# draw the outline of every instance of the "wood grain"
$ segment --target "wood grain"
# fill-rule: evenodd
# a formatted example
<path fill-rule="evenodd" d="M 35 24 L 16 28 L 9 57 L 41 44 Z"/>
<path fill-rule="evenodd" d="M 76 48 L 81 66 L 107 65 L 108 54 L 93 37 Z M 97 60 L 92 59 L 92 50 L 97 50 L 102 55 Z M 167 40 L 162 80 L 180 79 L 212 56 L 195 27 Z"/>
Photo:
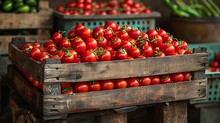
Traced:
<path fill-rule="evenodd" d="M 100 115 L 97 121 L 99 123 L 127 123 L 127 113 L 120 114 L 112 113 L 113 114 Z"/>

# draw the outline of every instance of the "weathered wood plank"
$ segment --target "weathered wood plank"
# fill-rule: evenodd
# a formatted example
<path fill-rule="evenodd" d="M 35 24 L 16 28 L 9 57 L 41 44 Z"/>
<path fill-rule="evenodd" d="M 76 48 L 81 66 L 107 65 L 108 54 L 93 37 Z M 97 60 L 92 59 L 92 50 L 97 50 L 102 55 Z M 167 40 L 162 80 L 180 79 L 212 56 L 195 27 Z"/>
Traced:
<path fill-rule="evenodd" d="M 61 100 L 66 100 L 68 106 L 66 107 L 69 107 L 67 112 L 69 113 L 84 112 L 94 110 L 112 109 L 126 106 L 146 104 L 151 104 L 181 100 L 188 100 L 193 98 L 204 97 L 206 93 L 203 93 L 206 88 L 205 84 L 207 80 L 198 80 L 196 81 L 179 83 L 175 83 L 162 85 L 154 85 L 142 87 L 130 88 L 122 89 L 118 89 L 107 91 L 92 92 L 84 93 L 80 93 L 69 95 L 65 95 L 49 96 L 45 95 L 44 97 L 45 115 L 49 115 L 50 116 L 51 114 L 50 110 L 54 108 L 53 107 L 52 105 L 56 105 L 57 102 L 60 106 Z M 64 107 L 59 107 L 61 108 L 57 111 L 59 112 L 63 112 Z M 55 113 L 53 112 L 52 112 L 53 115 Z"/>
<path fill-rule="evenodd" d="M 0 36 L 0 54 L 8 54 L 8 46 L 10 42 L 11 42 L 13 37 L 20 37 L 22 36 L 11 35 L 7 36 Z M 25 39 L 25 40 L 32 41 L 41 40 L 45 40 L 50 39 L 50 35 L 48 34 L 49 35 L 44 34 L 46 35 L 33 35 L 23 36 Z"/>
<path fill-rule="evenodd" d="M 26 79 L 25 79 L 20 75 L 16 71 L 13 66 L 8 66 L 8 75 L 9 81 L 7 83 L 9 86 L 10 87 L 15 91 L 24 99 L 28 102 L 32 109 L 33 108 L 37 114 L 42 114 L 43 109 L 42 108 L 43 95 L 34 87 L 29 83 L 28 83 Z"/>
<path fill-rule="evenodd" d="M 101 115 L 98 117 L 96 122 L 99 123 L 127 123 L 127 113 L 119 114 L 113 113 L 111 114 Z"/>
<path fill-rule="evenodd" d="M 45 8 L 45 3 L 49 1 L 38 1 L 40 2 L 39 5 L 40 5 L 44 5 L 42 7 L 40 6 L 39 8 L 39 12 L 37 13 L 0 13 L 0 29 L 32 29 L 37 28 L 48 29 L 52 29 L 52 10 L 48 8 Z"/>
<path fill-rule="evenodd" d="M 162 58 L 156 57 L 148 58 L 144 59 L 126 60 L 122 60 L 106 62 L 83 63 L 77 64 L 45 64 L 44 75 L 44 82 L 77 82 L 97 80 L 104 80 L 111 79 L 128 78 L 133 77 L 150 76 L 157 75 L 174 73 L 192 71 L 204 70 L 205 68 L 204 64 L 208 63 L 207 57 L 207 53 L 199 53 L 195 54 L 187 55 L 174 56 L 176 57 L 171 56 L 167 56 Z"/>
<path fill-rule="evenodd" d="M 166 106 L 162 106 L 158 107 L 157 111 L 158 109 L 159 111 L 157 115 L 160 115 L 158 116 L 159 122 L 157 123 L 187 123 L 187 102 L 174 102 L 170 103 Z"/>

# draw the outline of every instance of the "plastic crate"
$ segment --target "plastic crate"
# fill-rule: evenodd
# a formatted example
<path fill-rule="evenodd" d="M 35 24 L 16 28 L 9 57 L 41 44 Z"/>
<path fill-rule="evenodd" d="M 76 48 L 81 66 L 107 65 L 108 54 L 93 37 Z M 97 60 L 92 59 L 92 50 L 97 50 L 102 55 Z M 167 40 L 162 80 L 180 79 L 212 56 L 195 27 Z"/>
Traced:
<path fill-rule="evenodd" d="M 56 12 L 55 11 L 53 15 L 54 23 L 54 31 L 59 31 L 57 30 L 63 31 L 67 31 L 71 30 L 72 27 L 76 27 L 74 26 L 79 23 L 83 23 L 84 25 L 85 26 L 92 29 L 100 25 L 105 25 L 103 24 L 107 21 L 113 21 L 118 24 L 120 25 L 124 25 L 128 24 L 129 25 L 133 28 L 138 28 L 140 31 L 145 32 L 150 29 L 154 29 L 156 24 L 155 19 L 155 18 L 160 17 L 160 13 L 158 12 L 153 12 L 149 14 L 125 15 L 126 14 L 118 15 L 89 15 L 91 16 L 85 15 L 80 15 L 74 16 L 66 15 Z"/>
<path fill-rule="evenodd" d="M 211 72 L 207 70 L 206 70 L 205 74 L 208 80 L 207 87 L 207 97 L 204 99 L 198 100 L 192 103 L 209 103 L 220 102 L 220 72 Z M 207 48 L 208 54 L 209 52 L 209 58 L 208 56 L 209 63 L 213 58 L 214 60 L 214 55 L 216 52 L 220 52 L 220 43 L 206 43 L 202 44 L 189 44 L 189 48 L 203 47 Z"/>

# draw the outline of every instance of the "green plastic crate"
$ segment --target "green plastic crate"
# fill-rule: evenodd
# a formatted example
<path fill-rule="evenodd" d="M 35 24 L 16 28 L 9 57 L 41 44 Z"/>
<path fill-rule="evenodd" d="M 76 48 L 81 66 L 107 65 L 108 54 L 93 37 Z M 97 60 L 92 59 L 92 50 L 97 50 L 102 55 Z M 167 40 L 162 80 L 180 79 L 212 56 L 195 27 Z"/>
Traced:
<path fill-rule="evenodd" d="M 71 30 L 71 27 L 75 27 L 78 23 L 83 23 L 84 25 L 85 26 L 92 29 L 100 25 L 105 25 L 103 24 L 107 21 L 113 21 L 118 24 L 120 25 L 124 25 L 128 24 L 133 28 L 138 28 L 140 31 L 145 32 L 150 29 L 155 29 L 156 21 L 155 23 L 157 17 L 160 17 L 160 13 L 158 12 L 153 12 L 149 14 L 138 14 L 124 15 L 126 14 L 118 15 L 80 15 L 72 16 L 66 15 L 56 12 L 54 12 L 53 16 L 54 28 L 53 30 L 54 32 L 59 30 L 62 31 L 67 31 Z"/>
<path fill-rule="evenodd" d="M 203 99 L 194 101 L 191 102 L 194 103 L 209 103 L 220 102 L 220 72 L 212 72 L 206 71 L 206 73 L 205 74 L 208 81 L 207 86 L 207 97 Z M 214 54 L 218 52 L 220 52 L 220 43 L 206 43 L 202 44 L 189 44 L 189 47 L 190 49 L 198 47 L 203 47 L 207 48 L 207 50 L 209 54 L 209 59 L 208 57 L 209 63 L 213 58 L 214 60 Z"/>

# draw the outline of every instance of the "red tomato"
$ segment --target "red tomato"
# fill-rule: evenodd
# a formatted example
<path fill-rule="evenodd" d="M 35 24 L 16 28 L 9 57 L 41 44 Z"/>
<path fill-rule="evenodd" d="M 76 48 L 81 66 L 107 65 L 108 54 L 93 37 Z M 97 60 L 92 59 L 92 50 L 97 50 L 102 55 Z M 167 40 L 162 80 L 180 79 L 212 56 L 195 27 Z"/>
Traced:
<path fill-rule="evenodd" d="M 167 37 L 168 36 L 166 31 L 162 29 L 158 29 L 160 30 L 157 30 L 157 33 L 163 38 Z"/>
<path fill-rule="evenodd" d="M 33 44 L 29 43 L 24 43 L 21 47 L 20 49 L 24 51 L 29 50 L 31 50 L 33 48 Z"/>
<path fill-rule="evenodd" d="M 63 51 L 59 51 L 55 54 L 59 56 L 59 58 L 62 58 L 65 53 Z"/>
<path fill-rule="evenodd" d="M 161 78 L 158 76 L 152 76 L 151 79 L 151 84 L 153 85 L 162 83 L 161 82 Z"/>
<path fill-rule="evenodd" d="M 50 54 L 55 55 L 57 52 L 57 48 L 54 46 L 50 46 L 47 48 L 47 52 Z"/>
<path fill-rule="evenodd" d="M 121 48 L 117 50 L 116 54 L 116 58 L 119 60 L 127 59 L 127 57 L 128 55 L 126 50 L 122 48 Z"/>
<path fill-rule="evenodd" d="M 96 62 L 97 61 L 97 57 L 96 56 L 92 51 L 88 50 L 86 50 L 86 51 L 82 53 L 82 61 L 85 62 Z"/>
<path fill-rule="evenodd" d="M 186 52 L 185 51 L 184 49 L 180 49 L 176 52 L 180 55 L 182 55 Z"/>
<path fill-rule="evenodd" d="M 220 53 L 215 53 L 214 58 L 216 60 L 220 62 Z"/>
<path fill-rule="evenodd" d="M 130 49 L 129 54 L 130 56 L 134 58 L 138 58 L 139 57 L 141 52 L 140 52 L 139 48 L 135 47 L 134 47 Z"/>
<path fill-rule="evenodd" d="M 120 47 L 122 41 L 121 40 L 119 37 L 113 37 L 111 40 L 111 44 L 112 48 L 117 49 Z"/>
<path fill-rule="evenodd" d="M 44 48 L 46 48 L 46 49 L 51 46 L 55 46 L 55 43 L 52 41 L 48 41 L 43 44 Z"/>
<path fill-rule="evenodd" d="M 104 30 L 104 37 L 108 40 L 110 40 L 113 36 L 113 31 L 110 29 L 108 28 Z"/>
<path fill-rule="evenodd" d="M 105 47 L 107 45 L 107 41 L 106 38 L 105 38 L 101 36 L 100 36 L 96 38 L 97 43 L 98 41 L 98 46 L 103 47 Z"/>
<path fill-rule="evenodd" d="M 115 81 L 115 88 L 119 89 L 120 88 L 126 88 L 127 87 L 127 83 L 126 79 L 119 79 Z"/>
<path fill-rule="evenodd" d="M 37 59 L 38 57 L 41 53 L 40 49 L 35 47 L 33 48 L 32 49 L 29 53 L 29 55 L 28 53 L 29 57 L 34 58 L 32 59 Z"/>
<path fill-rule="evenodd" d="M 167 56 L 176 54 L 175 53 L 175 47 L 171 44 L 164 44 L 162 48 L 162 52 Z"/>
<path fill-rule="evenodd" d="M 186 72 L 182 73 L 184 77 L 183 81 L 190 81 L 191 80 L 191 76 L 190 72 Z"/>
<path fill-rule="evenodd" d="M 114 81 L 112 80 L 104 80 L 102 81 L 101 82 L 101 89 L 104 90 L 110 90 L 114 89 L 115 85 Z"/>
<path fill-rule="evenodd" d="M 33 45 L 33 47 L 40 48 L 41 47 L 40 43 L 36 42 L 34 42 Z"/>
<path fill-rule="evenodd" d="M 139 84 L 140 82 L 140 86 L 146 86 L 151 84 L 151 78 L 147 76 L 141 78 Z"/>
<path fill-rule="evenodd" d="M 81 53 L 85 52 L 86 48 L 86 43 L 82 41 L 78 42 L 74 42 L 76 43 L 72 42 L 71 43 L 71 47 L 72 45 L 73 49 L 75 49 L 76 52 L 80 54 Z"/>
<path fill-rule="evenodd" d="M 127 32 L 123 30 L 124 31 L 120 31 L 118 34 L 118 37 L 122 40 L 126 40 L 130 37 L 129 36 Z"/>
<path fill-rule="evenodd" d="M 110 53 L 113 52 L 113 48 L 110 46 L 107 45 L 103 47 L 105 49 L 109 51 Z"/>
<path fill-rule="evenodd" d="M 84 4 L 82 3 L 77 2 L 76 7 L 78 9 L 82 10 L 84 8 Z"/>
<path fill-rule="evenodd" d="M 111 53 L 107 50 L 103 49 L 102 51 L 98 53 L 98 60 L 101 61 L 110 61 L 111 59 Z"/>
<path fill-rule="evenodd" d="M 64 38 L 63 37 L 61 33 L 59 32 L 55 32 L 52 36 L 52 40 L 55 44 L 59 44 L 60 39 Z M 45 46 L 45 48 L 46 48 L 46 47 Z"/>
<path fill-rule="evenodd" d="M 91 4 L 92 2 L 92 0 L 84 0 L 84 3 L 87 4 Z"/>
<path fill-rule="evenodd" d="M 57 11 L 62 13 L 64 11 L 64 7 L 60 5 L 60 6 L 57 7 L 56 10 Z"/>
<path fill-rule="evenodd" d="M 72 83 L 62 83 L 60 84 L 61 88 L 61 89 L 71 87 L 72 85 Z"/>
<path fill-rule="evenodd" d="M 112 51 L 110 52 L 111 54 L 111 60 L 117 60 L 117 51 Z"/>
<path fill-rule="evenodd" d="M 59 45 L 59 49 L 68 48 L 72 45 L 71 44 L 68 39 L 64 38 L 60 40 Z"/>
<path fill-rule="evenodd" d="M 150 42 L 153 47 L 162 47 L 163 45 L 163 41 L 161 36 L 160 35 L 156 35 L 152 37 L 149 37 Z"/>
<path fill-rule="evenodd" d="M 114 33 L 117 29 L 117 25 L 112 21 L 107 21 L 104 26 L 105 29 L 110 28 L 111 28 Z"/>
<path fill-rule="evenodd" d="M 191 49 L 190 51 L 189 49 L 185 51 L 184 54 L 192 54 L 193 53 Z"/>
<path fill-rule="evenodd" d="M 126 40 L 125 40 L 121 42 L 120 47 L 124 49 L 128 52 L 131 48 L 132 46 L 131 42 L 130 42 Z"/>
<path fill-rule="evenodd" d="M 136 29 L 131 29 L 129 32 L 129 36 L 134 39 L 136 40 L 140 37 L 141 33 L 140 30 Z"/>
<path fill-rule="evenodd" d="M 93 49 L 97 48 L 98 45 L 97 41 L 93 38 L 87 38 L 85 41 L 87 50 Z"/>
<path fill-rule="evenodd" d="M 74 59 L 74 54 L 73 54 L 68 50 L 67 50 L 64 55 L 63 55 L 61 59 L 61 63 L 73 63 L 73 62 L 75 58 Z"/>
<path fill-rule="evenodd" d="M 89 90 L 89 84 L 85 82 L 77 82 L 76 84 L 75 82 L 74 89 L 76 93 L 84 92 L 88 92 Z"/>
<path fill-rule="evenodd" d="M 100 91 L 101 90 L 101 86 L 100 82 L 96 81 L 92 82 L 90 82 L 89 85 L 89 91 Z"/>
<path fill-rule="evenodd" d="M 172 37 L 167 35 L 168 36 L 162 37 L 163 39 L 163 43 L 173 43 L 173 41 Z"/>
<path fill-rule="evenodd" d="M 153 29 L 149 29 L 147 32 L 147 33 L 149 37 L 153 37 L 157 35 L 158 35 L 157 31 Z"/>
<path fill-rule="evenodd" d="M 210 64 L 211 67 L 215 68 L 219 67 L 219 62 L 216 60 L 212 60 Z"/>
<path fill-rule="evenodd" d="M 73 94 L 74 92 L 74 91 L 72 87 L 68 87 L 68 88 L 61 89 L 61 94 Z"/>
<path fill-rule="evenodd" d="M 50 58 L 55 58 L 59 59 L 61 58 L 57 55 L 50 55 Z"/>
<path fill-rule="evenodd" d="M 181 42 L 178 42 L 180 50 L 181 49 L 182 49 L 186 50 L 188 47 L 188 46 L 187 42 L 183 41 L 179 41 Z"/>
<path fill-rule="evenodd" d="M 182 73 L 174 73 L 176 74 L 171 74 L 171 78 L 172 82 L 182 82 L 184 79 L 184 77 Z"/>
<path fill-rule="evenodd" d="M 92 4 L 91 3 L 87 3 L 85 4 L 84 5 L 84 10 L 86 11 L 90 11 L 94 8 L 92 8 Z"/>
<path fill-rule="evenodd" d="M 75 33 L 78 35 L 80 35 L 81 30 L 85 27 L 81 24 L 77 24 L 75 28 L 73 29 L 75 29 Z"/>
<path fill-rule="evenodd" d="M 161 78 L 161 84 L 165 84 L 173 82 L 171 80 L 171 79 L 170 75 L 162 75 Z"/>
<path fill-rule="evenodd" d="M 74 8 L 76 5 L 76 3 L 71 1 L 66 4 L 66 8 Z"/>
<path fill-rule="evenodd" d="M 135 78 L 129 78 L 127 81 L 128 87 L 138 87 L 139 86 L 139 82 L 137 78 L 133 77 Z"/>
<path fill-rule="evenodd" d="M 92 33 L 91 29 L 85 27 L 85 28 L 82 29 L 80 33 L 80 37 L 85 40 L 86 39 L 90 37 L 91 37 L 91 33 Z"/>
<path fill-rule="evenodd" d="M 78 35 L 76 34 L 74 29 L 73 29 L 69 31 L 68 34 L 68 39 L 72 39 L 76 37 Z"/>
<path fill-rule="evenodd" d="M 154 57 L 164 57 L 166 55 L 161 51 L 158 51 L 154 52 Z"/>
<path fill-rule="evenodd" d="M 43 62 L 44 59 L 49 58 L 50 58 L 49 55 L 45 53 L 41 53 L 38 57 L 37 60 L 41 62 Z"/>
<path fill-rule="evenodd" d="M 141 52 L 145 57 L 152 57 L 153 55 L 153 50 L 151 46 L 148 45 L 144 46 L 144 47 Z"/>
<path fill-rule="evenodd" d="M 93 34 L 92 32 L 93 37 L 96 37 L 94 38 L 99 37 L 105 36 L 104 35 L 104 30 L 101 26 L 97 26 L 99 27 L 95 27 L 93 30 Z"/>
<path fill-rule="evenodd" d="M 78 57 L 78 53 L 74 50 L 68 50 L 74 55 L 74 59 L 76 59 Z"/>

